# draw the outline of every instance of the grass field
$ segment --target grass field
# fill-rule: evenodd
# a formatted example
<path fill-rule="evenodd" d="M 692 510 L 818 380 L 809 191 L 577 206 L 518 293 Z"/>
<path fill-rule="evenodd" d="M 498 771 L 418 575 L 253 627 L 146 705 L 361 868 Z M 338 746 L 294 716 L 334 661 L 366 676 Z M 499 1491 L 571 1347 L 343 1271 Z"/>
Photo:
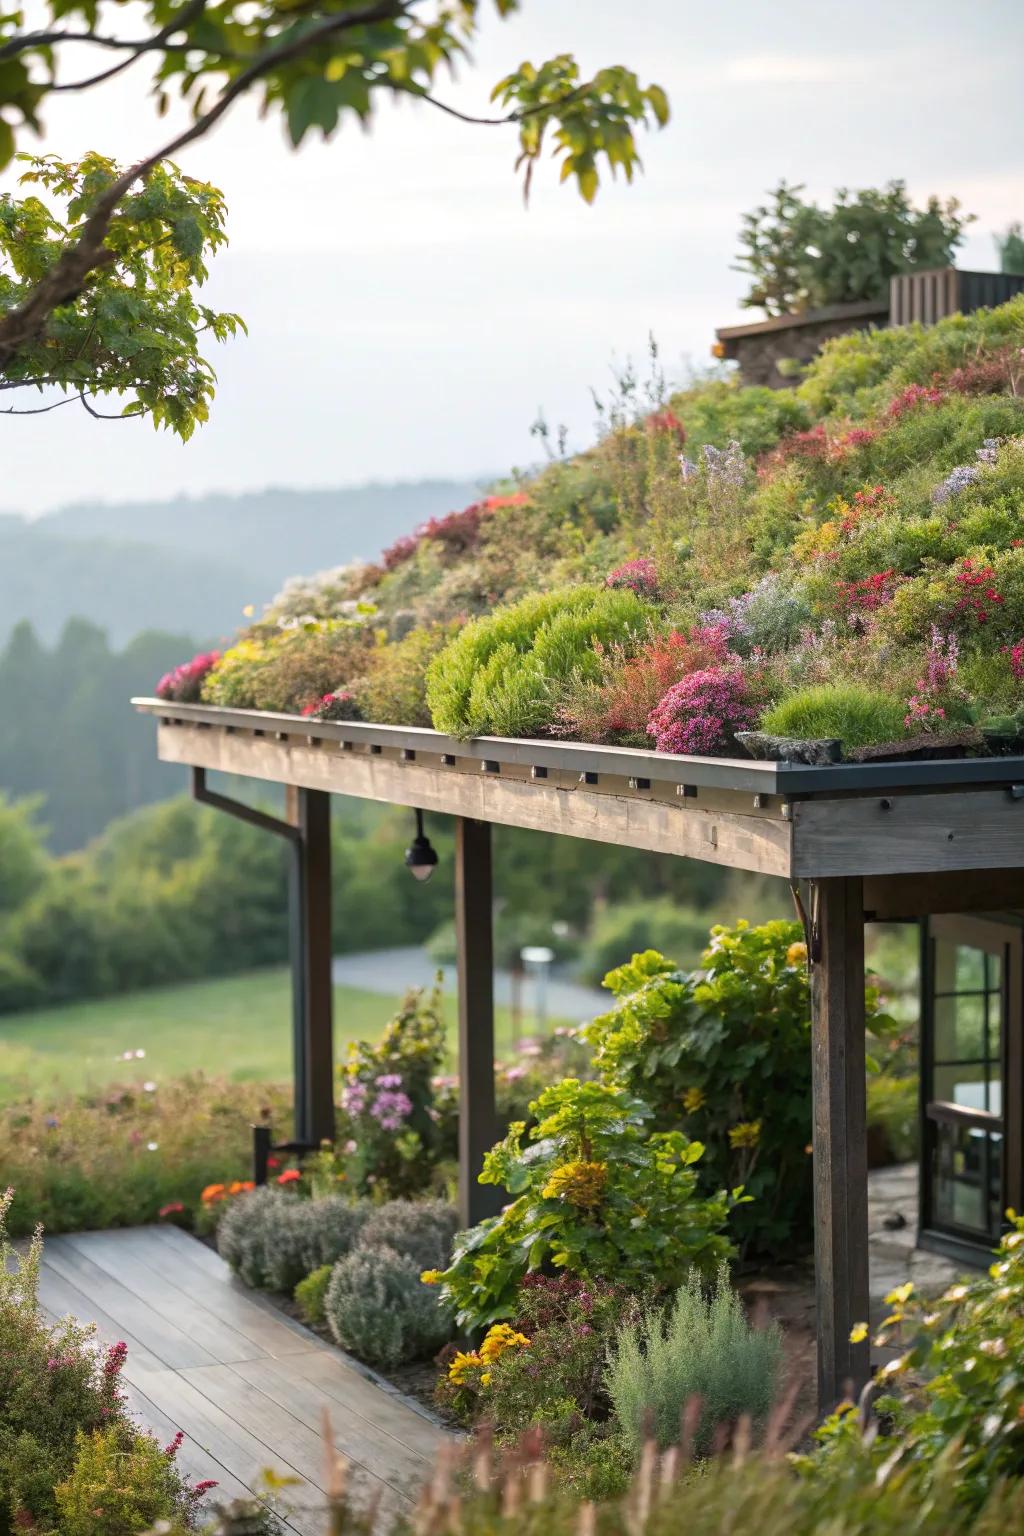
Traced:
<path fill-rule="evenodd" d="M 117 1083 L 156 1081 L 197 1071 L 238 1080 L 285 1080 L 291 1075 L 291 1013 L 289 972 L 283 968 L 251 972 L 228 978 L 153 989 L 119 997 L 0 1017 L 0 1104 L 32 1095 L 47 1095 Z M 393 1012 L 399 998 L 338 985 L 334 1009 L 336 1054 L 343 1060 L 350 1039 L 376 1039 Z M 507 1010 L 498 1008 L 496 1022 L 499 1050 L 511 1040 L 511 1023 Z M 455 1014 L 454 998 L 445 999 L 449 1038 L 453 1037 Z M 146 1054 L 126 1060 L 123 1053 L 138 1051 Z"/>

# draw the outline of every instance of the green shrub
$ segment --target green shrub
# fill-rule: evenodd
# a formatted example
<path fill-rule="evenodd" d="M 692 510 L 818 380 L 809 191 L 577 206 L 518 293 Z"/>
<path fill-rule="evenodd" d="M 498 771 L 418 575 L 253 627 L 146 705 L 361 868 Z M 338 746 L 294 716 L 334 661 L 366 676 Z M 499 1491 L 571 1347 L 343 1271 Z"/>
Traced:
<path fill-rule="evenodd" d="M 325 1317 L 337 1343 L 370 1365 L 386 1368 L 432 1355 L 451 1337 L 451 1318 L 434 1289 L 420 1281 L 418 1266 L 409 1258 L 383 1247 L 359 1247 L 335 1265 L 325 1298 Z"/>
<path fill-rule="evenodd" d="M 356 680 L 355 693 L 363 716 L 366 720 L 386 724 L 431 727 L 431 717 L 426 700 L 426 670 L 431 660 L 451 639 L 456 630 L 452 624 L 439 624 L 412 630 L 398 641 L 384 645 L 371 654 L 365 676 Z"/>
<path fill-rule="evenodd" d="M 322 1325 L 325 1321 L 325 1301 L 333 1270 L 333 1265 L 328 1263 L 320 1266 L 298 1283 L 295 1288 L 294 1299 L 307 1323 L 314 1325 Z"/>
<path fill-rule="evenodd" d="M 598 985 L 611 970 L 627 962 L 631 956 L 648 947 L 678 956 L 683 963 L 695 963 L 707 942 L 708 920 L 695 911 L 681 907 L 670 896 L 646 901 L 620 902 L 604 907 L 597 915 L 582 951 L 579 968 L 581 979 Z"/>
<path fill-rule="evenodd" d="M 368 1206 L 337 1195 L 313 1200 L 271 1186 L 238 1196 L 229 1204 L 219 1224 L 217 1234 L 218 1252 L 249 1286 L 289 1293 L 310 1273 L 324 1264 L 331 1264 L 348 1253 L 357 1242 L 368 1215 Z"/>
<path fill-rule="evenodd" d="M 893 741 L 906 734 L 904 723 L 905 705 L 883 692 L 854 683 L 833 683 L 802 689 L 767 709 L 761 716 L 758 728 L 773 735 L 802 739 L 839 738 L 846 749 Z"/>
<path fill-rule="evenodd" d="M 181 1501 L 181 1483 L 172 1461 L 155 1440 L 118 1424 L 87 1433 L 77 1432 L 74 1461 L 68 1476 L 54 1488 L 54 1499 L 60 1519 L 60 1536 L 136 1536 L 154 1522 L 174 1514 Z"/>
<path fill-rule="evenodd" d="M 386 1203 L 370 1212 L 360 1235 L 359 1244 L 363 1247 L 385 1247 L 411 1260 L 419 1271 L 445 1267 L 449 1261 L 454 1238 L 459 1225 L 458 1213 L 454 1207 L 441 1200 L 410 1201 L 399 1200 Z"/>
<path fill-rule="evenodd" d="M 1001 1479 L 1010 1478 L 1021 1488 L 1024 1385 L 1019 1364 L 1024 1356 L 1024 1218 L 1015 1217 L 989 1270 L 948 1288 L 941 1298 L 917 1299 L 909 1282 L 885 1298 L 891 1309 L 876 1338 L 877 1345 L 902 1352 L 880 1371 L 878 1384 L 900 1394 L 878 1399 L 881 1431 L 867 1449 L 867 1457 L 880 1478 L 914 1479 L 924 1499 L 942 1491 L 947 1477 L 955 1480 L 962 1506 L 974 1512 L 999 1491 Z M 826 1476 L 860 1450 L 855 1414 L 840 1411 L 823 1429 L 817 1476 Z"/>
<path fill-rule="evenodd" d="M 459 738 L 483 735 L 528 736 L 541 732 L 554 721 L 561 688 L 574 674 L 599 678 L 599 662 L 593 645 L 636 644 L 654 618 L 654 610 L 627 590 L 581 586 L 530 597 L 467 625 L 430 664 L 427 675 L 427 699 L 434 727 Z"/>
<path fill-rule="evenodd" d="M 809 1244 L 812 1234 L 811 1161 L 811 1058 L 809 985 L 802 929 L 796 922 L 773 921 L 754 928 L 742 920 L 732 928 L 714 926 L 699 971 L 684 973 L 654 950 L 636 956 L 604 980 L 616 1000 L 611 1011 L 584 1027 L 583 1035 L 594 1049 L 595 1065 L 607 1084 L 649 1099 L 659 1131 L 672 1131 L 681 1126 L 704 1150 L 695 1172 L 704 1193 L 741 1186 L 752 1200 L 733 1211 L 731 1226 L 746 1253 L 788 1254 Z M 883 1035 L 892 1022 L 878 1011 L 877 991 L 869 986 L 866 995 L 872 1030 Z"/>
<path fill-rule="evenodd" d="M 181 1516 L 190 1526 L 197 1499 L 174 1465 L 174 1447 L 164 1451 L 134 1426 L 126 1411 L 121 1378 L 128 1350 L 123 1343 L 97 1349 L 93 1331 L 69 1316 L 53 1324 L 40 1311 L 37 1298 L 42 1249 L 41 1233 L 17 1256 L 8 1241 L 6 1220 L 13 1196 L 10 1190 L 0 1197 L 0 1536 L 27 1531 L 66 1536 L 134 1536 L 154 1519 Z M 99 1511 L 93 1493 L 106 1501 Z"/>
<path fill-rule="evenodd" d="M 704 1148 L 678 1131 L 649 1135 L 650 1107 L 625 1089 L 570 1078 L 546 1089 L 529 1109 L 536 1122 L 529 1133 L 530 1148 L 523 1148 L 524 1122 L 513 1123 L 506 1138 L 486 1156 L 480 1182 L 504 1186 L 512 1198 L 500 1216 L 486 1220 L 457 1239 L 452 1264 L 437 1278 L 461 1328 L 473 1330 L 515 1314 L 519 1287 L 525 1275 L 551 1266 L 577 1274 L 614 1277 L 627 1288 L 678 1284 L 693 1265 L 709 1271 L 731 1252 L 724 1230 L 734 1200 L 723 1191 L 701 1198 L 696 1167 Z"/>
<path fill-rule="evenodd" d="M 909 1162 L 917 1156 L 919 1145 L 919 1085 L 917 1077 L 895 1077 L 881 1074 L 870 1077 L 867 1084 L 867 1125 L 880 1127 L 884 1133 L 888 1150 L 894 1162 Z"/>
<path fill-rule="evenodd" d="M 718 1270 L 713 1291 L 706 1294 L 699 1276 L 694 1275 L 677 1292 L 669 1312 L 650 1306 L 639 1321 L 626 1324 L 618 1334 L 608 1367 L 607 1388 L 619 1424 L 637 1453 L 649 1432 L 663 1449 L 677 1441 L 684 1409 L 693 1398 L 700 1399 L 700 1416 L 694 1437 L 697 1454 L 706 1454 L 716 1429 L 734 1425 L 741 1415 L 748 1414 L 755 1425 L 763 1422 L 775 1398 L 781 1357 L 781 1333 L 777 1325 L 761 1330 L 750 1326 L 738 1295 L 731 1287 L 727 1265 Z"/>

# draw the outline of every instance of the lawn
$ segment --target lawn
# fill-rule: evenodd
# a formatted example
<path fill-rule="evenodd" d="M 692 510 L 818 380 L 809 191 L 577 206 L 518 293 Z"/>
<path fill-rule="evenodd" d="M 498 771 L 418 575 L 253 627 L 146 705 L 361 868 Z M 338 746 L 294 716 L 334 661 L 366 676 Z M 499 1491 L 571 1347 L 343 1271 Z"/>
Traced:
<path fill-rule="evenodd" d="M 0 1104 L 40 1092 L 76 1090 L 109 1083 L 157 1081 L 197 1070 L 235 1080 L 285 1080 L 291 1074 L 291 1024 L 290 977 L 286 967 L 254 971 L 223 979 L 183 984 L 0 1018 Z M 396 1006 L 398 997 L 338 985 L 334 988 L 336 1055 L 343 1060 L 349 1040 L 377 1038 Z M 496 1021 L 499 1049 L 508 1048 L 513 1034 L 508 1010 L 498 1008 Z M 455 1006 L 451 996 L 446 1000 L 450 1039 L 454 1048 Z M 146 1053 L 125 1060 L 126 1051 Z"/>

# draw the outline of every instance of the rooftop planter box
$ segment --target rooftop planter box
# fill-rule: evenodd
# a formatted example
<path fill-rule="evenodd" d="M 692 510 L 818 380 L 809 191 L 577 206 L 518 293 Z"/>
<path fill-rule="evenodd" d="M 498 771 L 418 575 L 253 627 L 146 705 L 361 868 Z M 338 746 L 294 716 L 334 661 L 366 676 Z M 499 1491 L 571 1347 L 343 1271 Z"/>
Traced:
<path fill-rule="evenodd" d="M 850 332 L 915 322 L 930 325 L 953 313 L 968 313 L 1004 303 L 1024 290 L 1024 276 L 987 272 L 968 272 L 951 267 L 903 274 L 891 278 L 888 297 L 779 316 L 764 321 L 718 328 L 712 352 L 717 358 L 738 361 L 744 384 L 792 388 L 797 382 L 798 365 L 810 363 L 827 340 Z"/>

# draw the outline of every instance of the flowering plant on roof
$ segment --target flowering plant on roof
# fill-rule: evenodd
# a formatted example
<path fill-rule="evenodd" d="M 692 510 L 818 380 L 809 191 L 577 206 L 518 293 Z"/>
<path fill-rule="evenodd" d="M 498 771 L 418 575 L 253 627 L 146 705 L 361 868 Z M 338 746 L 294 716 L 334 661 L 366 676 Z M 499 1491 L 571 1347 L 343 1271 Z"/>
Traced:
<path fill-rule="evenodd" d="M 748 728 L 755 718 L 746 698 L 746 681 L 740 669 L 713 668 L 692 672 L 671 688 L 651 712 L 648 723 L 648 734 L 653 737 L 658 751 L 682 754 L 714 754 L 728 748 L 736 731 Z"/>
<path fill-rule="evenodd" d="M 220 652 L 212 651 L 198 654 L 189 661 L 181 664 L 162 676 L 156 687 L 157 697 L 179 703 L 199 703 L 203 681 L 220 658 Z"/>
<path fill-rule="evenodd" d="M 612 570 L 606 578 L 605 585 L 612 588 L 628 588 L 641 597 L 655 599 L 658 594 L 658 578 L 655 563 L 651 558 L 639 557 L 628 561 Z"/>

